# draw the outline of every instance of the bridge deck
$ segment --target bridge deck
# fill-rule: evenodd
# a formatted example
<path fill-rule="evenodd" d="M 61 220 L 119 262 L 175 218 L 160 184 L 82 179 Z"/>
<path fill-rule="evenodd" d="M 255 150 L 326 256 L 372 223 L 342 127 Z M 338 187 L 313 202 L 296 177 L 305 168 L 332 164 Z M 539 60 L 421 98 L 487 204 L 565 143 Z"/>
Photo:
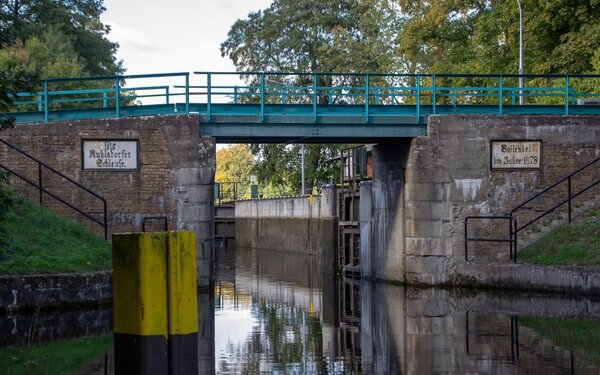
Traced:
<path fill-rule="evenodd" d="M 525 75 L 526 87 L 515 88 L 519 75 L 452 75 L 310 74 L 246 73 L 242 75 L 250 84 L 240 86 L 229 83 L 216 83 L 216 78 L 231 78 L 239 73 L 221 73 L 199 72 L 200 85 L 190 85 L 190 73 L 175 73 L 111 77 L 93 77 L 45 80 L 39 92 L 17 94 L 13 114 L 20 123 L 132 116 L 169 115 L 196 113 L 200 115 L 201 135 L 216 137 L 218 142 L 365 142 L 425 135 L 425 124 L 429 115 L 462 114 L 485 114 L 560 115 L 575 114 L 600 115 L 600 95 L 589 87 L 600 90 L 600 75 Z M 286 83 L 290 76 L 299 76 L 309 83 L 299 86 Z M 128 86 L 130 82 L 142 82 L 141 86 Z M 518 104 L 520 97 L 524 104 Z"/>

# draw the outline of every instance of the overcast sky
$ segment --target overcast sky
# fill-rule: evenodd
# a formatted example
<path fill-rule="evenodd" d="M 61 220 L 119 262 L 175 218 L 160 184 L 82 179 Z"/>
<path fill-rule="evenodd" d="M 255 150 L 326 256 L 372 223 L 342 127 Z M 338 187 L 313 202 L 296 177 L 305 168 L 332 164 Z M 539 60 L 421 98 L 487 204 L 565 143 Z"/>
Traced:
<path fill-rule="evenodd" d="M 136 74 L 170 72 L 215 71 L 236 71 L 230 60 L 221 57 L 219 49 L 233 23 L 240 18 L 246 18 L 249 12 L 264 9 L 270 4 L 270 0 L 104 0 L 106 11 L 101 18 L 103 22 L 110 25 L 112 29 L 108 39 L 119 43 L 118 58 L 123 60 L 128 74 Z"/>

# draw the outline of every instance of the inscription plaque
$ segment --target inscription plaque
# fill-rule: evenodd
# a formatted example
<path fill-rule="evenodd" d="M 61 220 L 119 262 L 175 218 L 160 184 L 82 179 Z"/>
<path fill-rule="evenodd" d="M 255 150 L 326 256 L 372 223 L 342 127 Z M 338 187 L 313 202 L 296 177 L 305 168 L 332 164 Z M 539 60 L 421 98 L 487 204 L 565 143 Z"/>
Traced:
<path fill-rule="evenodd" d="M 82 140 L 82 161 L 84 170 L 110 170 L 115 171 L 134 170 L 138 169 L 138 140 Z"/>
<path fill-rule="evenodd" d="M 503 169 L 509 169 L 513 170 L 526 169 L 541 169 L 542 165 L 542 142 L 539 140 L 491 140 L 491 156 L 490 164 L 492 170 Z"/>

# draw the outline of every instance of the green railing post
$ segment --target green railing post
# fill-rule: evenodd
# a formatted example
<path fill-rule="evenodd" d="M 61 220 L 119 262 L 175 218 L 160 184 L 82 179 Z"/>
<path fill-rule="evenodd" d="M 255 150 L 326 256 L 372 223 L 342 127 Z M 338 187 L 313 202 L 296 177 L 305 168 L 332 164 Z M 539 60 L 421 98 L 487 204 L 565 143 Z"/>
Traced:
<path fill-rule="evenodd" d="M 379 88 L 374 88 L 375 92 L 375 104 L 378 105 L 379 105 L 379 98 L 380 92 Z"/>
<path fill-rule="evenodd" d="M 165 89 L 165 104 L 168 105 L 169 103 L 169 94 L 170 96 L 169 90 L 169 86 L 166 86 Z"/>
<path fill-rule="evenodd" d="M 365 77 L 365 116 L 364 121 L 365 123 L 369 123 L 369 115 L 370 117 L 369 108 L 369 74 L 366 74 Z"/>
<path fill-rule="evenodd" d="M 317 82 L 318 78 L 317 73 L 314 73 L 313 76 L 313 122 L 316 123 L 317 121 L 317 104 L 318 100 L 317 93 Z"/>
<path fill-rule="evenodd" d="M 499 110 L 499 114 L 502 115 L 503 113 L 503 77 L 504 76 L 500 75 L 498 81 L 498 88 L 499 86 L 498 93 L 498 100 L 499 100 L 498 104 Z"/>
<path fill-rule="evenodd" d="M 209 123 L 211 120 L 211 96 L 212 98 L 211 91 L 211 73 L 207 73 L 207 119 Z"/>
<path fill-rule="evenodd" d="M 120 77 L 118 76 L 117 75 L 115 83 L 116 87 L 115 92 L 116 90 L 115 102 L 116 100 L 116 116 L 117 118 L 120 117 Z"/>
<path fill-rule="evenodd" d="M 107 108 L 108 106 L 108 93 L 109 92 L 105 91 L 103 93 L 103 108 Z"/>
<path fill-rule="evenodd" d="M 186 114 L 189 114 L 189 108 L 190 98 L 189 77 L 189 73 L 186 73 L 185 77 L 186 87 L 186 91 L 185 96 L 186 94 Z M 168 86 L 167 89 L 167 104 L 169 104 L 169 95 Z"/>
<path fill-rule="evenodd" d="M 42 112 L 43 110 L 43 96 L 42 94 L 38 92 L 37 99 L 38 97 L 38 112 Z"/>
<path fill-rule="evenodd" d="M 420 98 L 421 94 L 420 85 L 420 74 L 417 74 L 416 79 L 416 117 L 415 122 L 418 123 L 420 122 Z"/>
<path fill-rule="evenodd" d="M 568 115 L 569 113 L 569 74 L 565 75 L 565 88 L 564 92 L 565 108 L 565 115 Z"/>
<path fill-rule="evenodd" d="M 436 76 L 434 73 L 432 76 L 432 112 L 435 116 L 436 112 L 436 100 L 437 102 L 436 91 L 437 91 Z"/>
<path fill-rule="evenodd" d="M 238 104 L 238 86 L 236 86 L 238 85 L 234 86 L 234 104 Z"/>
<path fill-rule="evenodd" d="M 49 120 L 49 112 L 48 114 L 49 109 L 49 105 L 48 100 L 49 100 L 48 89 L 48 81 L 46 80 L 44 80 L 44 116 L 45 122 L 48 122 Z"/>
<path fill-rule="evenodd" d="M 391 104 L 394 105 L 395 103 L 395 93 L 396 89 L 393 85 L 391 88 Z"/>
<path fill-rule="evenodd" d="M 260 79 L 260 121 L 264 123 L 265 115 L 265 86 L 265 74 L 261 72 Z"/>

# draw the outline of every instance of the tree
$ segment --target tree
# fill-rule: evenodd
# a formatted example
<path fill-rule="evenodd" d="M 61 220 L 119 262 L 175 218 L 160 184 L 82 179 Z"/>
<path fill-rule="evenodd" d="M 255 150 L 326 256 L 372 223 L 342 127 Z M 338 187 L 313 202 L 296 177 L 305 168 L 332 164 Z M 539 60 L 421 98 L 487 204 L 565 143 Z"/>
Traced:
<path fill-rule="evenodd" d="M 123 72 L 122 63 L 117 61 L 115 55 L 118 45 L 108 40 L 106 36 L 111 29 L 100 21 L 100 16 L 105 10 L 102 0 L 5 0 L 0 2 L 0 46 L 14 46 L 19 40 L 25 43 L 30 39 L 36 37 L 40 42 L 48 38 L 48 34 L 59 35 L 64 45 L 70 45 L 77 56 L 78 62 L 83 67 L 83 74 L 92 76 L 105 75 L 112 75 Z"/>
<path fill-rule="evenodd" d="M 389 72 L 397 64 L 392 49 L 398 33 L 398 17 L 390 2 L 383 0 L 327 0 L 323 1 L 301 0 L 274 0 L 269 8 L 248 14 L 248 18 L 236 21 L 229 31 L 228 38 L 221 44 L 221 54 L 231 59 L 239 72 L 250 71 L 269 71 L 299 73 L 334 72 Z M 266 179 L 281 190 L 290 193 L 299 192 L 301 171 L 299 145 L 253 145 L 251 149 L 257 160 L 256 169 L 260 178 Z M 309 189 L 322 180 L 337 179 L 339 172 L 324 160 L 338 155 L 341 145 L 306 145 L 306 184 Z M 286 83 L 306 86 L 313 77 L 293 76 Z M 322 86 L 331 86 L 333 82 L 332 76 L 319 76 L 317 85 Z M 336 84 L 350 84 L 357 78 L 338 76 Z M 256 76 L 244 76 L 252 85 L 256 85 Z M 319 95 L 319 104 L 327 104 L 327 95 Z M 299 103 L 309 98 L 299 98 Z M 284 78 L 275 76 L 274 80 Z"/>
<path fill-rule="evenodd" d="M 239 182 L 250 183 L 250 176 L 255 163 L 254 159 L 247 145 L 237 144 L 218 150 L 216 154 L 216 166 L 215 181 L 220 182 Z"/>

